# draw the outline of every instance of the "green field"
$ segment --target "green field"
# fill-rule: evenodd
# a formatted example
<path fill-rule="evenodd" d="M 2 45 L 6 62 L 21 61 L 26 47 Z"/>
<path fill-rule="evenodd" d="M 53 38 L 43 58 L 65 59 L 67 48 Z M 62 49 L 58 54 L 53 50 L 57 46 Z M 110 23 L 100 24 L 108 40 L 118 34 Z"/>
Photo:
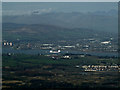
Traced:
<path fill-rule="evenodd" d="M 51 58 L 46 56 L 30 55 L 18 54 L 16 54 L 11 56 L 5 55 L 3 55 L 3 89 L 10 88 L 17 90 L 15 89 L 18 88 L 52 88 L 100 88 L 104 87 L 113 88 L 119 88 L 120 86 L 118 82 L 120 80 L 118 76 L 119 73 L 115 71 L 107 72 L 86 72 L 80 67 L 83 65 L 105 65 L 118 64 L 118 61 L 119 60 L 110 58 L 110 59 L 101 58 L 90 56 L 82 57 L 75 59 L 62 59 L 54 60 Z M 77 65 L 81 66 L 78 68 L 74 67 Z"/>

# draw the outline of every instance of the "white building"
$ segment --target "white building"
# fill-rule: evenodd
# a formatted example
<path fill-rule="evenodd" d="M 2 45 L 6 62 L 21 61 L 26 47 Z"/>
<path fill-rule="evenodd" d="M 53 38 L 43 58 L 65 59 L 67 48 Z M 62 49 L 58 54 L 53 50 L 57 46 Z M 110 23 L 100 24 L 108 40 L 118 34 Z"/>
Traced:
<path fill-rule="evenodd" d="M 57 50 L 50 50 L 50 53 L 55 53 L 53 54 L 57 53 L 55 54 L 62 52 L 59 50 L 55 51 Z"/>
<path fill-rule="evenodd" d="M 109 41 L 103 41 L 105 42 L 101 42 L 101 44 L 109 44 L 111 42 Z"/>

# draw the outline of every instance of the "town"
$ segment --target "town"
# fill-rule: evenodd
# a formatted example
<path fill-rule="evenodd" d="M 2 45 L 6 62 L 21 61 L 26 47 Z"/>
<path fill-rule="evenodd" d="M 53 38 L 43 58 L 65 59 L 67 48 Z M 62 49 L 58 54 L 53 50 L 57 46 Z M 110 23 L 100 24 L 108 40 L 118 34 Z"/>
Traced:
<path fill-rule="evenodd" d="M 15 50 L 60 50 L 64 51 L 68 50 L 69 52 L 69 50 L 74 51 L 89 52 L 117 52 L 118 50 L 118 41 L 115 39 L 111 37 L 110 36 L 108 40 L 101 40 L 93 38 L 83 39 L 79 39 L 75 41 L 69 40 L 61 40 L 53 42 L 53 41 L 46 43 L 45 43 L 38 41 L 24 41 L 17 39 L 17 41 L 13 41 L 3 40 L 3 48 L 11 48 Z"/>

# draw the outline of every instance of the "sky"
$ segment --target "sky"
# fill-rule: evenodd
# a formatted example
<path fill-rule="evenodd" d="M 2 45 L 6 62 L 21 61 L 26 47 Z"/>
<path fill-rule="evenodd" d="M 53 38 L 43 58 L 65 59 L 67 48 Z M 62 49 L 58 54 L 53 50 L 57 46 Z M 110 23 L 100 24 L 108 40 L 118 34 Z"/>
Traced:
<path fill-rule="evenodd" d="M 1 0 L 4 2 L 118 2 L 120 0 Z"/>
<path fill-rule="evenodd" d="M 4 15 L 24 14 L 28 14 L 32 12 L 33 11 L 38 11 L 42 13 L 43 12 L 88 12 L 103 11 L 108 11 L 112 9 L 116 9 L 116 10 L 118 9 L 117 2 L 3 2 L 2 5 L 3 15 L 6 14 Z"/>

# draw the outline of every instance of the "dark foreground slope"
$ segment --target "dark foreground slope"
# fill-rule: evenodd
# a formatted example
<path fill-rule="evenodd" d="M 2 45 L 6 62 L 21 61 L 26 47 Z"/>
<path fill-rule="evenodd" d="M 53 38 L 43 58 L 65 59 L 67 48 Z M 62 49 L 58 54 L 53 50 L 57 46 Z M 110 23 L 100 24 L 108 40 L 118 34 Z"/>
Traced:
<path fill-rule="evenodd" d="M 85 64 L 92 65 L 100 65 L 100 64 L 104 65 L 104 64 L 100 62 L 113 63 L 117 63 L 116 60 L 117 59 L 98 59 L 100 58 L 90 56 L 86 57 L 83 58 L 83 57 L 76 59 L 62 59 L 54 60 L 49 57 L 43 56 L 33 55 L 29 55 L 18 54 L 10 56 L 7 55 L 3 55 L 3 90 L 5 89 L 9 89 L 9 88 L 13 90 L 19 89 L 21 90 L 24 88 L 30 89 L 35 88 L 35 90 L 38 89 L 42 88 L 53 89 L 60 88 L 58 89 L 67 88 L 99 88 L 116 88 L 118 89 L 120 87 L 119 82 L 120 79 L 118 75 L 119 75 L 119 72 L 115 71 L 103 71 L 89 72 L 85 72 L 81 67 L 83 65 L 87 65 Z M 75 67 L 77 66 L 75 65 L 80 65 L 80 67 Z"/>

